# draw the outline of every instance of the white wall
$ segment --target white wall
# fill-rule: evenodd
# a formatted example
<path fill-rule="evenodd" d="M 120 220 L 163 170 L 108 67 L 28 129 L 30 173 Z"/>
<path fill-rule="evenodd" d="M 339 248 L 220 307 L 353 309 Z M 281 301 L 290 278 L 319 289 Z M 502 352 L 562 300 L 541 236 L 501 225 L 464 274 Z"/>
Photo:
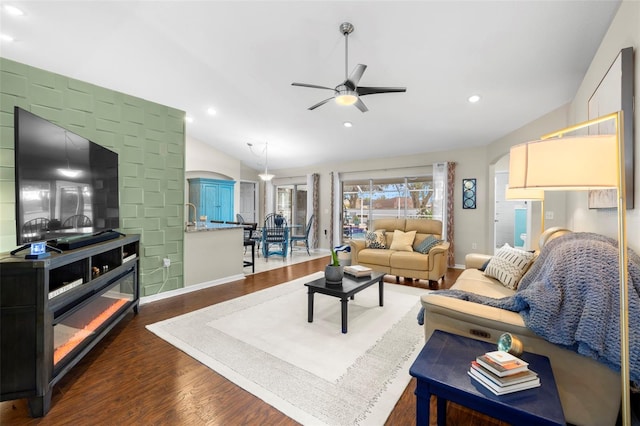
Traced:
<path fill-rule="evenodd" d="M 187 135 L 186 139 L 185 162 L 185 203 L 188 202 L 189 193 L 186 179 L 195 177 L 214 178 L 227 178 L 236 181 L 234 188 L 234 212 L 239 212 L 240 184 L 242 166 L 240 160 L 229 156 L 219 151 L 207 144 L 191 137 Z"/>
<path fill-rule="evenodd" d="M 487 153 L 489 173 L 490 199 L 487 200 L 488 210 L 485 225 L 488 230 L 486 244 L 484 248 L 484 253 L 492 253 L 494 229 L 495 200 L 493 196 L 495 192 L 493 176 L 494 172 L 508 170 L 508 160 L 510 147 L 527 141 L 537 139 L 542 135 L 548 133 L 553 130 L 562 128 L 567 125 L 567 120 L 569 105 L 564 105 L 493 142 L 487 148 Z M 567 227 L 566 200 L 566 193 L 546 191 L 545 196 L 545 212 L 553 212 L 553 219 L 545 219 L 545 228 L 556 226 Z M 539 234 L 539 230 L 532 229 L 532 247 L 536 247 Z M 532 223 L 539 223 L 539 215 L 538 213 Z"/>
<path fill-rule="evenodd" d="M 623 1 L 590 66 L 570 106 L 569 120 L 572 124 L 588 120 L 588 101 L 621 49 L 628 47 L 634 47 L 635 100 L 634 109 L 635 171 L 634 186 L 635 209 L 627 211 L 628 245 L 636 252 L 640 254 L 640 98 L 638 94 L 640 85 L 640 51 L 640 1 Z M 615 210 L 588 210 L 586 194 L 574 193 L 568 197 L 567 204 L 569 214 L 568 219 L 568 225 L 573 229 L 597 232 L 616 238 L 617 233 L 617 214 Z M 632 117 L 625 117 L 626 121 Z"/>
<path fill-rule="evenodd" d="M 325 164 L 316 166 L 312 169 L 300 168 L 283 169 L 273 171 L 279 179 L 289 176 L 302 176 L 308 173 L 320 173 L 320 192 L 319 243 L 321 248 L 329 248 L 330 218 L 330 172 L 362 172 L 387 169 L 424 166 L 443 161 L 456 162 L 456 171 L 454 201 L 455 239 L 455 255 L 456 263 L 462 264 L 466 253 L 470 252 L 473 242 L 482 248 L 487 238 L 487 232 L 485 228 L 477 225 L 486 222 L 488 172 L 486 164 L 486 147 L 470 149 L 422 154 L 402 157 L 384 158 L 351 161 L 338 164 Z M 472 210 L 462 210 L 462 200 L 461 183 L 463 178 L 477 178 L 477 208 Z M 323 231 L 327 229 L 327 236 Z"/>

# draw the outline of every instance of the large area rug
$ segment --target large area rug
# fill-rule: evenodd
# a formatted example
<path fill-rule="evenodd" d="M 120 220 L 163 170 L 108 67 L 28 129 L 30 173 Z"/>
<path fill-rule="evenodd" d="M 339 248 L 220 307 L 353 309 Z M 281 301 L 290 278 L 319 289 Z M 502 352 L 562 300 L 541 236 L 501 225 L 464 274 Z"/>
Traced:
<path fill-rule="evenodd" d="M 340 299 L 319 294 L 315 295 L 314 323 L 307 323 L 307 293 L 304 283 L 323 276 L 321 272 L 306 277 L 147 326 L 149 330 L 300 423 L 307 425 L 383 425 L 410 380 L 408 370 L 424 343 L 423 330 L 415 319 L 420 306 L 419 298 L 426 290 L 385 283 L 384 306 L 378 306 L 378 285 L 374 285 L 357 294 L 348 307 L 348 334 L 341 334 Z"/>

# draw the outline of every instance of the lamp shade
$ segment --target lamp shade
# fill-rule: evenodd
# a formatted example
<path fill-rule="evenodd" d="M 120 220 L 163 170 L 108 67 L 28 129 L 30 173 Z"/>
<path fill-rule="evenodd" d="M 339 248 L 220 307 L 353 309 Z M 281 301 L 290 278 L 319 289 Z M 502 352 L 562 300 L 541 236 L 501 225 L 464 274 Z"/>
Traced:
<path fill-rule="evenodd" d="M 586 190 L 592 188 L 616 188 L 618 183 L 618 172 L 617 141 L 615 135 L 566 137 L 533 141 L 514 146 L 510 150 L 509 188 L 537 188 L 547 190 Z"/>
<path fill-rule="evenodd" d="M 540 189 L 532 188 L 533 189 L 525 188 L 513 188 L 507 187 L 505 194 L 505 199 L 510 200 L 544 200 L 544 190 Z"/>

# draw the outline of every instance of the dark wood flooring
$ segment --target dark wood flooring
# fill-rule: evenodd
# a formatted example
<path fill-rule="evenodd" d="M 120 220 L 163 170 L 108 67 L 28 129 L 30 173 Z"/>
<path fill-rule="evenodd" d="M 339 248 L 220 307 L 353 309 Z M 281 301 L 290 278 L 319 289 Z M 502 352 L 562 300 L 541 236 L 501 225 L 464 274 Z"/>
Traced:
<path fill-rule="evenodd" d="M 328 259 L 319 259 L 249 276 L 244 279 L 141 306 L 139 315 L 127 317 L 54 387 L 51 410 L 45 417 L 36 419 L 29 417 L 26 400 L 7 401 L 0 403 L 0 425 L 296 425 L 294 421 L 145 329 L 146 325 L 247 294 L 316 272 L 325 266 Z M 387 425 L 415 425 L 415 379 L 412 379 L 387 421 Z M 452 403 L 448 412 L 448 425 L 482 426 L 504 424 Z M 449 288 L 461 271 L 449 270 L 440 288 Z M 426 281 L 406 281 L 406 285 L 429 288 Z M 395 277 L 387 277 L 390 282 L 395 282 Z"/>

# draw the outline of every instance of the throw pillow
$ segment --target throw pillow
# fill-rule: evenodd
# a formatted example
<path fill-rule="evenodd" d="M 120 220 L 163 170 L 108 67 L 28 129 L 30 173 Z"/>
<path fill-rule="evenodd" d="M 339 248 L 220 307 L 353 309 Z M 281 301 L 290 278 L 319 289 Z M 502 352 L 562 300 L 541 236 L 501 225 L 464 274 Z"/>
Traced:
<path fill-rule="evenodd" d="M 368 231 L 365 235 L 365 247 L 367 248 L 386 249 L 386 237 L 384 229 L 381 229 L 373 231 Z"/>
<path fill-rule="evenodd" d="M 483 263 L 483 265 L 478 269 L 483 272 L 486 270 L 486 269 L 491 259 L 490 259 Z"/>
<path fill-rule="evenodd" d="M 393 240 L 392 241 L 390 247 L 391 250 L 404 251 L 408 251 L 413 252 L 413 243 L 417 231 L 413 231 L 405 232 L 398 230 L 394 230 Z"/>
<path fill-rule="evenodd" d="M 432 235 L 429 235 L 426 239 L 415 248 L 415 251 L 419 252 L 423 254 L 427 254 L 433 247 L 443 242 Z"/>
<path fill-rule="evenodd" d="M 495 278 L 508 288 L 515 290 L 522 277 L 529 267 L 534 258 L 534 254 L 511 247 L 506 243 L 490 260 L 485 270 L 485 275 L 491 277 Z"/>

